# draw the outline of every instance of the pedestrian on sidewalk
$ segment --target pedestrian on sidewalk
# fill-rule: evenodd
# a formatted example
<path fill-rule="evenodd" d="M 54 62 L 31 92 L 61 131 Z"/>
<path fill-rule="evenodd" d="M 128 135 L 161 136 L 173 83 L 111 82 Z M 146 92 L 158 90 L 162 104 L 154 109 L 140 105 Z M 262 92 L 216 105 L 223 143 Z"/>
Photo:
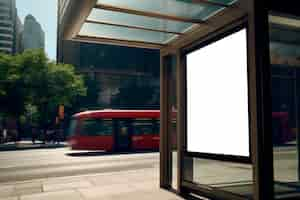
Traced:
<path fill-rule="evenodd" d="M 6 143 L 7 139 L 7 130 L 5 127 L 2 132 L 2 138 L 1 143 Z"/>
<path fill-rule="evenodd" d="M 32 144 L 35 144 L 36 139 L 38 134 L 37 131 L 38 130 L 34 127 L 33 127 L 30 125 L 32 140 Z"/>
<path fill-rule="evenodd" d="M 3 134 L 4 143 L 7 142 L 7 129 L 5 128 L 4 127 Z"/>

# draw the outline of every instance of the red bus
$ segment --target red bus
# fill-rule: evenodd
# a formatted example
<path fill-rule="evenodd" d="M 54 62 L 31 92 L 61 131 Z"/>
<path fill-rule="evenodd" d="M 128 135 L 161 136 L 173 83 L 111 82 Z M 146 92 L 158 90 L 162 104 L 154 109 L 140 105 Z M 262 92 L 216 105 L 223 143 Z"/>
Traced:
<path fill-rule="evenodd" d="M 160 110 L 96 110 L 94 111 L 87 111 L 76 114 L 72 116 L 69 132 L 68 141 L 72 149 L 77 150 L 94 150 L 117 151 L 144 150 L 159 150 L 159 126 Z"/>
<path fill-rule="evenodd" d="M 292 141 L 296 140 L 296 134 L 293 134 L 292 129 L 289 125 L 289 113 L 287 112 L 272 112 L 272 127 L 273 139 L 273 143 L 276 145 L 282 145 Z"/>

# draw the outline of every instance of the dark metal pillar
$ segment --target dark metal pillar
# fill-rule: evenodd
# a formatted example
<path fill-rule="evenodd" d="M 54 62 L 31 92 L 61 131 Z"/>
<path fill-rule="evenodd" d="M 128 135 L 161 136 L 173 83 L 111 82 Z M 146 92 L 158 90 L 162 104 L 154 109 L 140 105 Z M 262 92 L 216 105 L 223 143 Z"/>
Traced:
<path fill-rule="evenodd" d="M 169 113 L 168 96 L 168 82 L 169 77 L 168 73 L 168 69 L 167 64 L 168 66 L 168 60 L 165 56 L 161 56 L 160 61 L 161 59 L 160 66 L 160 119 L 161 123 L 160 130 L 160 187 L 168 189 L 170 188 L 171 180 L 170 174 L 171 172 L 170 165 L 170 161 L 168 139 L 168 131 L 169 127 L 168 118 Z"/>
<path fill-rule="evenodd" d="M 251 101 L 256 103 L 249 105 L 255 107 L 256 113 L 253 113 L 251 118 L 255 124 L 252 128 L 256 128 L 252 132 L 251 138 L 252 148 L 253 172 L 254 188 L 254 200 L 262 200 L 273 199 L 273 159 L 272 128 L 271 105 L 272 101 L 271 96 L 271 72 L 269 50 L 269 34 L 268 11 L 267 2 L 260 0 L 248 0 L 248 36 L 249 70 L 250 85 Z"/>

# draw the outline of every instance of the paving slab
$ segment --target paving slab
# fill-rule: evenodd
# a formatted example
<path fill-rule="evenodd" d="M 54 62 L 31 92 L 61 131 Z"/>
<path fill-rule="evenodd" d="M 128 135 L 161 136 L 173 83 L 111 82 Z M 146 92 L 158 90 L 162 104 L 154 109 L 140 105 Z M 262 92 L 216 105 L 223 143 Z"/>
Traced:
<path fill-rule="evenodd" d="M 37 193 L 41 193 L 42 191 L 42 183 L 38 181 L 37 182 L 25 183 L 20 183 L 15 185 L 15 194 L 16 196 L 31 194 Z"/>
<path fill-rule="evenodd" d="M 88 200 L 151 200 L 155 199 L 160 200 L 184 200 L 173 193 L 160 189 L 158 179 L 154 179 L 150 175 L 150 179 L 148 175 L 154 173 L 150 170 L 137 170 L 139 171 L 122 172 L 102 174 L 78 176 L 74 177 L 54 178 L 47 180 L 41 180 L 34 182 L 17 183 L 13 185 L 8 185 L 0 187 L 4 191 L 6 191 L 6 195 L 0 200 L 53 200 L 57 199 Z M 95 185 L 91 180 L 98 181 Z"/>
<path fill-rule="evenodd" d="M 88 176 L 83 175 L 79 176 L 75 176 L 59 177 L 54 177 L 48 178 L 43 180 L 43 184 L 45 185 L 50 184 L 55 184 L 66 183 L 77 182 L 85 180 L 87 180 L 87 177 L 91 176 L 90 175 Z"/>
<path fill-rule="evenodd" d="M 150 191 L 156 190 L 158 191 L 160 187 L 159 188 L 159 183 L 156 179 L 156 181 L 146 181 L 142 182 L 130 183 L 131 186 L 136 188 L 138 190 L 152 190 Z"/>
<path fill-rule="evenodd" d="M 152 190 L 144 190 L 145 196 L 150 198 L 148 199 L 150 200 L 154 200 L 152 199 L 161 200 L 185 200 L 174 193 L 172 193 L 172 192 L 161 189 L 154 189 Z"/>
<path fill-rule="evenodd" d="M 145 193 L 139 192 L 133 192 L 129 193 L 125 193 L 120 195 L 121 194 L 117 195 L 113 195 L 109 197 L 109 200 L 152 200 L 154 199 L 150 199 L 149 195 Z"/>
<path fill-rule="evenodd" d="M 118 194 L 120 195 L 125 193 L 136 192 L 137 190 L 137 189 L 129 185 L 125 184 L 111 184 L 113 185 L 101 186 L 97 186 L 86 189 L 78 189 L 78 190 L 86 200 L 95 200 L 97 199 L 108 198 L 114 195 L 114 194 Z"/>
<path fill-rule="evenodd" d="M 93 185 L 91 182 L 83 180 L 79 180 L 81 181 L 76 181 L 61 183 L 47 183 L 43 185 L 43 189 L 45 192 L 54 191 L 65 190 L 70 189 L 74 189 L 85 188 L 92 187 Z"/>
<path fill-rule="evenodd" d="M 18 200 L 18 197 L 8 197 L 6 198 L 0 198 L 0 200 Z"/>
<path fill-rule="evenodd" d="M 139 190 L 134 192 L 120 194 L 116 194 L 109 197 L 109 200 L 152 200 L 156 198 L 156 200 L 183 200 L 182 198 L 178 197 L 174 194 L 169 192 L 166 192 L 169 194 L 162 193 L 158 190 L 148 191 Z M 154 195 L 158 193 L 160 194 L 158 195 Z"/>
<path fill-rule="evenodd" d="M 106 176 L 102 175 L 95 175 L 97 176 L 89 177 L 88 180 L 90 180 L 94 185 L 99 186 L 106 186 L 112 184 L 117 184 L 128 183 L 128 179 L 126 177 L 118 175 L 110 175 Z"/>
<path fill-rule="evenodd" d="M 20 200 L 65 200 L 69 199 L 74 200 L 83 200 L 83 199 L 78 191 L 74 190 L 67 190 L 63 191 L 59 191 L 42 193 L 30 195 L 25 195 L 20 197 Z"/>
<path fill-rule="evenodd" d="M 14 185 L 3 185 L 5 186 L 0 186 L 0 198 L 4 198 L 13 196 L 15 191 L 15 189 Z"/>

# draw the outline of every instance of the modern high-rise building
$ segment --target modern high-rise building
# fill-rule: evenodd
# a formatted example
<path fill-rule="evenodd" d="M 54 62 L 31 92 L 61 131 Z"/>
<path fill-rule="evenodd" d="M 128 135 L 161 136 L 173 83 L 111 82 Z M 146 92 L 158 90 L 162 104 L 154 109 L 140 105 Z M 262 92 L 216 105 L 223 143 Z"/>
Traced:
<path fill-rule="evenodd" d="M 16 4 L 15 0 L 0 0 L 0 52 L 4 52 L 7 53 L 12 54 L 17 52 L 16 43 L 16 34 L 17 22 L 16 24 L 17 14 Z"/>
<path fill-rule="evenodd" d="M 45 34 L 41 26 L 34 17 L 35 16 L 29 15 L 27 15 L 24 22 L 24 29 L 22 35 L 22 47 L 24 50 L 29 49 L 44 49 L 45 47 Z"/>
<path fill-rule="evenodd" d="M 20 16 L 17 16 L 16 21 L 15 38 L 14 47 L 15 45 L 15 51 L 16 53 L 20 53 L 23 52 L 23 48 L 22 41 L 23 30 L 24 28 L 20 18 L 18 17 Z"/>

